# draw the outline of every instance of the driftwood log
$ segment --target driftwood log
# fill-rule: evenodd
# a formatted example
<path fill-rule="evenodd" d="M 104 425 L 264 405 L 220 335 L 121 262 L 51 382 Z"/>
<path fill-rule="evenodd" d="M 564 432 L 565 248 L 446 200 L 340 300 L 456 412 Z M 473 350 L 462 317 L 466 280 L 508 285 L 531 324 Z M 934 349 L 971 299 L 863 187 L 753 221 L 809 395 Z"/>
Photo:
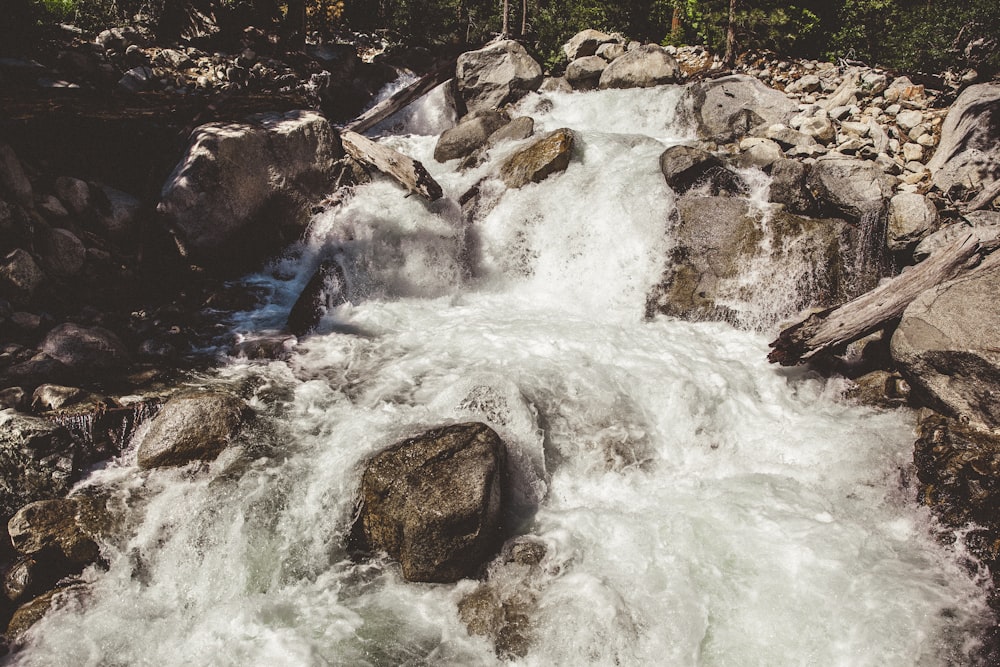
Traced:
<path fill-rule="evenodd" d="M 405 187 L 408 191 L 422 196 L 431 201 L 438 199 L 443 195 L 443 190 L 420 162 L 388 147 L 377 143 L 360 134 L 350 131 L 341 131 L 341 139 L 345 152 L 352 158 L 385 174 Z"/>
<path fill-rule="evenodd" d="M 362 133 L 401 110 L 417 99 L 454 77 L 457 60 L 452 59 L 437 66 L 420 78 L 348 123 L 344 126 L 343 130 Z"/>
<path fill-rule="evenodd" d="M 838 348 L 879 330 L 902 316 L 906 307 L 924 291 L 979 267 L 987 256 L 1000 246 L 998 237 L 971 233 L 956 242 L 933 253 L 922 262 L 882 285 L 843 305 L 812 314 L 801 321 L 781 331 L 777 339 L 770 343 L 769 361 L 786 366 L 802 363 L 821 353 Z M 990 264 L 998 263 L 994 257 L 990 257 Z"/>

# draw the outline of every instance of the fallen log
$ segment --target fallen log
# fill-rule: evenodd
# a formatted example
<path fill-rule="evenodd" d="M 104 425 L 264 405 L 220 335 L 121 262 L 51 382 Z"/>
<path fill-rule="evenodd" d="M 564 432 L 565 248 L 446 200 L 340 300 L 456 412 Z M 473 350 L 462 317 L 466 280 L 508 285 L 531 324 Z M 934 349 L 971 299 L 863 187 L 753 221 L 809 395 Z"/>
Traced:
<path fill-rule="evenodd" d="M 362 133 L 401 110 L 420 97 L 454 77 L 457 60 L 452 59 L 437 66 L 419 79 L 370 109 L 366 112 L 345 125 L 343 130 Z"/>
<path fill-rule="evenodd" d="M 767 357 L 770 362 L 788 366 L 805 362 L 819 354 L 845 345 L 881 329 L 901 316 L 908 305 L 926 290 L 980 266 L 984 259 L 1000 246 L 1000 239 L 995 235 L 971 233 L 953 244 L 934 252 L 922 262 L 882 285 L 843 305 L 812 314 L 803 320 L 781 331 L 777 339 L 770 343 L 772 350 Z"/>
<path fill-rule="evenodd" d="M 385 174 L 405 187 L 409 192 L 421 195 L 432 202 L 444 195 L 441 186 L 434 180 L 421 163 L 386 146 L 377 143 L 353 131 L 341 131 L 341 139 L 345 152 L 352 158 Z"/>

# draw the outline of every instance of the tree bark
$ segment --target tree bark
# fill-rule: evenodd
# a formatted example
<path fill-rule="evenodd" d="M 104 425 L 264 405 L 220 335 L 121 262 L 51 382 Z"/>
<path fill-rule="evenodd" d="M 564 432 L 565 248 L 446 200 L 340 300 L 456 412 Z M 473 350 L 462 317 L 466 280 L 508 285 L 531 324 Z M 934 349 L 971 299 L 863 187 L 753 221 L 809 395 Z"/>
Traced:
<path fill-rule="evenodd" d="M 344 126 L 345 130 L 362 133 L 399 111 L 437 86 L 454 77 L 457 59 L 452 59 L 437 66 L 418 80 L 404 88 Z"/>
<path fill-rule="evenodd" d="M 502 7 L 503 14 L 502 25 L 502 32 L 501 37 L 505 39 L 509 36 L 509 0 L 503 0 Z"/>
<path fill-rule="evenodd" d="M 736 56 L 736 45 L 735 34 L 736 14 L 737 0 L 730 0 L 727 27 L 726 48 L 723 60 L 726 67 L 732 68 L 735 64 Z"/>
<path fill-rule="evenodd" d="M 526 35 L 527 29 L 528 0 L 522 0 L 522 19 L 521 24 L 520 35 L 523 39 Z"/>
<path fill-rule="evenodd" d="M 354 159 L 390 177 L 412 193 L 417 194 L 431 201 L 439 199 L 443 194 L 442 188 L 430 175 L 420 162 L 352 131 L 341 131 L 341 139 L 345 152 Z"/>
<path fill-rule="evenodd" d="M 954 243 L 931 254 L 927 259 L 877 288 L 843 305 L 810 315 L 798 323 L 781 331 L 777 339 L 770 343 L 769 361 L 786 366 L 802 363 L 821 353 L 850 343 L 878 330 L 901 316 L 908 305 L 926 290 L 959 276 L 980 266 L 984 259 L 1000 246 L 1000 239 L 996 235 L 980 237 L 972 233 Z M 992 265 L 995 257 L 990 257 Z"/>

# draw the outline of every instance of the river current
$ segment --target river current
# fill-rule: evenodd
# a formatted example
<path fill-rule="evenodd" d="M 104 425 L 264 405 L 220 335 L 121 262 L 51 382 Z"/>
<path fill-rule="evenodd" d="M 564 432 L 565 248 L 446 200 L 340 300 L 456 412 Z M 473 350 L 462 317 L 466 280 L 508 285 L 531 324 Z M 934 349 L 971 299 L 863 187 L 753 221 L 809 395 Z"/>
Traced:
<path fill-rule="evenodd" d="M 240 386 L 260 416 L 257 425 L 216 461 L 179 470 L 138 471 L 132 451 L 82 482 L 110 486 L 132 517 L 127 539 L 103 545 L 108 568 L 87 570 L 90 594 L 50 614 L 32 629 L 28 648 L 9 659 L 16 665 L 492 665 L 501 663 L 487 638 L 470 635 L 458 615 L 458 601 L 477 585 L 470 580 L 451 585 L 406 583 L 391 561 L 353 562 L 344 549 L 363 463 L 372 453 L 429 428 L 459 421 L 486 421 L 506 440 L 517 469 L 515 501 L 534 510 L 521 529 L 546 545 L 542 576 L 531 582 L 530 647 L 518 665 L 813 666 L 965 665 L 988 615 L 983 588 L 963 554 L 935 540 L 931 514 L 916 504 L 912 469 L 913 415 L 851 405 L 842 396 L 844 383 L 767 364 L 767 341 L 799 304 L 789 298 L 803 267 L 753 264 L 733 289 L 742 326 L 644 316 L 646 296 L 664 272 L 674 198 L 658 169 L 659 153 L 688 134 L 672 117 L 680 88 L 531 95 L 518 106 L 543 131 L 569 126 L 578 136 L 568 171 L 515 191 L 484 181 L 477 217 L 468 224 L 456 200 L 520 144 L 501 144 L 481 166 L 463 172 L 431 158 L 437 134 L 454 123 L 439 91 L 374 132 L 386 143 L 422 161 L 446 190 L 444 199 L 430 205 L 384 181 L 359 186 L 313 220 L 306 239 L 268 269 L 245 279 L 271 295 L 263 307 L 235 318 L 232 331 L 248 339 L 280 328 L 295 298 L 322 259 L 335 258 L 345 270 L 351 300 L 327 312 L 317 332 L 300 340 L 284 362 L 230 358 L 199 382 Z M 750 173 L 756 189 L 751 196 L 766 223 L 766 177 Z"/>

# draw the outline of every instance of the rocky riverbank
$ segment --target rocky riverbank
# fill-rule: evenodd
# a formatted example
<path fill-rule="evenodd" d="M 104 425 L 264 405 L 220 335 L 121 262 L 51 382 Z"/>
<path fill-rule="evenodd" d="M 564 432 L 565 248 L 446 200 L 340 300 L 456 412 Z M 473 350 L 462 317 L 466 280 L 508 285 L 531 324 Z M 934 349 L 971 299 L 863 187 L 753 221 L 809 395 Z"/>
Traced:
<path fill-rule="evenodd" d="M 388 77 L 386 69 L 362 62 L 353 47 L 313 45 L 301 65 L 260 55 L 267 47 L 250 41 L 235 55 L 149 45 L 128 31 L 109 31 L 60 53 L 58 70 L 23 62 L 2 63 L 4 80 L 29 81 L 46 103 L 86 86 L 121 96 L 130 112 L 162 103 L 186 105 L 192 96 L 206 100 L 200 111 L 160 129 L 164 138 L 230 104 L 229 112 L 185 135 L 185 142 L 151 141 L 164 150 L 153 156 L 133 155 L 113 170 L 77 171 L 56 146 L 35 155 L 12 130 L 39 131 L 27 114 L 6 120 L 7 143 L 0 145 L 0 403 L 0 516 L 10 532 L 4 589 L 13 640 L 48 607 L 56 584 L 85 597 L 73 578 L 88 564 L 99 563 L 101 542 L 128 522 L 99 495 L 66 494 L 90 464 L 122 453 L 138 424 L 156 415 L 138 444 L 137 467 L 145 469 L 213 458 L 255 425 L 238 387 L 179 391 L 184 371 L 213 365 L 217 349 L 249 356 L 280 356 L 296 339 L 290 334 L 238 348 L 218 339 L 228 313 L 252 307 L 261 296 L 222 281 L 268 259 L 304 232 L 309 212 L 337 189 L 374 176 L 345 152 L 331 120 L 351 117 Z M 664 279 L 647 300 L 647 314 L 728 321 L 739 326 L 772 329 L 776 321 L 750 321 L 732 305 L 734 291 L 774 291 L 774 284 L 732 285 L 746 267 L 763 258 L 778 265 L 787 252 L 810 258 L 810 271 L 783 282 L 785 310 L 830 307 L 854 298 L 970 233 L 987 245 L 1000 233 L 995 201 L 1000 175 L 997 123 L 1000 84 L 897 76 L 872 68 L 747 56 L 737 72 L 725 72 L 705 49 L 662 47 L 586 30 L 565 45 L 565 76 L 549 77 L 517 42 L 500 42 L 458 59 L 455 93 L 460 122 L 440 137 L 434 159 L 472 167 L 503 142 L 525 142 L 493 175 L 480 181 L 459 201 L 471 225 L 487 213 L 499 188 L 520 188 L 564 171 L 575 155 L 572 127 L 535 137 L 531 114 L 515 115 L 508 106 L 538 89 L 567 91 L 687 84 L 676 110 L 692 129 L 690 142 L 664 150 L 659 167 L 677 198 L 677 213 L 667 224 L 676 241 Z M 855 383 L 849 394 L 879 405 L 925 407 L 915 456 L 922 497 L 951 529 L 977 525 L 967 536 L 969 551 L 996 572 L 1000 528 L 993 520 L 998 422 L 992 400 L 1000 381 L 992 336 L 1000 317 L 990 297 L 994 271 L 988 257 L 979 270 L 931 287 L 877 334 L 816 361 L 848 375 Z M 371 536 L 355 537 L 357 549 L 389 549 L 423 580 L 440 581 L 480 572 L 510 534 L 496 506 L 502 490 L 503 443 L 491 435 L 489 458 L 465 449 L 451 458 L 484 458 L 483 473 L 438 476 L 469 492 L 452 506 L 456 518 L 486 517 L 472 532 L 427 537 L 436 526 L 403 506 L 400 517 L 364 517 L 359 526 L 411 525 L 422 541 L 440 547 L 440 571 Z M 471 632 L 493 637 L 500 655 L 521 655 L 527 648 L 518 619 L 531 599 L 491 589 L 489 580 L 460 606 Z M 314 310 L 349 295 L 331 295 L 329 266 L 304 297 L 306 306 L 289 328 L 303 336 L 317 320 Z M 537 567 L 538 544 L 510 541 L 488 571 Z M 750 201 L 754 169 L 769 174 L 767 229 L 761 229 L 759 202 Z M 388 488 L 410 477 L 378 458 L 378 483 Z M 282 102 L 268 113 L 228 117 L 238 111 L 263 111 L 232 100 L 266 103 L 273 95 Z M 438 447 L 441 433 L 430 433 L 416 446 Z M 424 489 L 432 498 L 462 494 Z"/>

